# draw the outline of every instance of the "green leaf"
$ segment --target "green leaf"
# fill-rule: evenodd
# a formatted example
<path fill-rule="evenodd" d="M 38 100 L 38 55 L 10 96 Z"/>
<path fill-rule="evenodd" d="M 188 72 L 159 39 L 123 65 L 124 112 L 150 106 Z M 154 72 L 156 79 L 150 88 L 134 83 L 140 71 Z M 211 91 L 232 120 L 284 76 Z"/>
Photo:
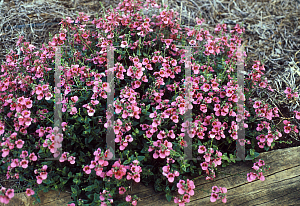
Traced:
<path fill-rule="evenodd" d="M 228 161 L 229 162 L 230 161 L 227 155 L 227 153 L 226 153 L 224 154 L 223 154 L 221 158 L 224 160 Z"/>
<path fill-rule="evenodd" d="M 143 115 L 142 117 L 141 115 L 140 121 L 141 123 L 145 121 L 145 115 Z M 148 112 L 143 113 L 146 114 Z"/>
<path fill-rule="evenodd" d="M 71 187 L 71 189 L 72 193 L 77 194 L 77 190 L 75 188 Z"/>
<path fill-rule="evenodd" d="M 129 160 L 125 160 L 123 164 L 126 165 L 130 163 L 131 161 Z"/>
<path fill-rule="evenodd" d="M 169 203 L 171 200 L 172 200 L 173 196 L 169 194 L 166 194 L 166 198 Z"/>
<path fill-rule="evenodd" d="M 250 149 L 250 155 L 251 157 L 254 156 L 255 149 L 254 151 L 254 149 Z"/>
<path fill-rule="evenodd" d="M 73 177 L 73 176 L 72 172 L 69 172 L 68 175 L 69 178 Z"/>
<path fill-rule="evenodd" d="M 137 53 L 137 55 L 140 56 L 141 54 L 140 50 L 138 48 Z"/>
<path fill-rule="evenodd" d="M 146 110 L 149 110 L 150 106 L 150 105 L 149 103 L 146 107 Z"/>
<path fill-rule="evenodd" d="M 269 147 L 265 146 L 264 147 L 265 151 L 268 151 L 269 149 Z"/>
<path fill-rule="evenodd" d="M 85 188 L 83 189 L 86 191 L 92 191 L 95 187 L 95 185 L 91 185 Z"/>
<path fill-rule="evenodd" d="M 254 158 L 257 158 L 260 154 L 261 153 L 255 152 L 254 153 Z"/>
<path fill-rule="evenodd" d="M 145 156 L 138 156 L 137 159 L 140 163 L 143 159 L 144 161 Z"/>
<path fill-rule="evenodd" d="M 87 124 L 92 120 L 86 116 L 84 122 Z"/>
<path fill-rule="evenodd" d="M 84 122 L 84 119 L 81 117 L 79 117 L 78 120 L 81 124 L 82 123 Z"/>
<path fill-rule="evenodd" d="M 248 154 L 245 158 L 245 160 L 254 160 L 252 159 L 254 158 L 249 155 Z"/>

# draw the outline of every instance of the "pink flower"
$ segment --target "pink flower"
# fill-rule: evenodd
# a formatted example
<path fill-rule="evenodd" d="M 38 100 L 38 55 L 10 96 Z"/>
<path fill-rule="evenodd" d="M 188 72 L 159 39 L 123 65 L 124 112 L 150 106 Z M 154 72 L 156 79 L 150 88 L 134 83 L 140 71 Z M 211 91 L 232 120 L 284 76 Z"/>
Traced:
<path fill-rule="evenodd" d="M 23 146 L 25 142 L 22 140 L 20 139 L 15 142 L 15 143 L 17 147 L 17 148 L 21 149 Z"/>
<path fill-rule="evenodd" d="M 43 179 L 41 176 L 37 176 L 36 179 L 37 179 L 37 183 L 40 184 L 42 183 Z"/>
<path fill-rule="evenodd" d="M 28 160 L 22 160 L 20 163 L 20 165 L 23 167 L 21 168 L 25 168 L 24 169 L 28 167 Z"/>
<path fill-rule="evenodd" d="M 219 188 L 221 193 L 227 193 L 227 188 L 223 187 L 221 187 Z"/>
<path fill-rule="evenodd" d="M 288 134 L 288 132 L 289 134 L 292 129 L 290 126 L 284 126 L 284 132 Z"/>
<path fill-rule="evenodd" d="M 261 102 L 257 101 L 255 101 L 255 105 L 254 103 L 253 108 L 259 108 L 261 106 Z"/>
<path fill-rule="evenodd" d="M 49 173 L 45 172 L 41 172 L 40 175 L 41 176 L 43 180 L 47 179 L 47 174 Z"/>
<path fill-rule="evenodd" d="M 217 194 L 213 193 L 211 193 L 210 201 L 213 202 L 215 202 L 218 198 L 219 200 L 219 196 Z"/>
<path fill-rule="evenodd" d="M 9 155 L 9 152 L 10 150 L 6 148 L 7 149 L 2 149 L 2 156 L 3 158 Z"/>
<path fill-rule="evenodd" d="M 1 136 L 4 132 L 5 126 L 4 125 L 0 123 L 0 134 Z"/>
<path fill-rule="evenodd" d="M 204 113 L 208 112 L 207 111 L 207 106 L 205 104 L 201 104 L 200 106 L 200 110 Z"/>
<path fill-rule="evenodd" d="M 199 146 L 198 151 L 198 153 L 202 154 L 206 152 L 206 148 L 203 144 L 202 146 Z"/>
<path fill-rule="evenodd" d="M 206 83 L 205 83 L 200 87 L 204 92 L 208 92 L 210 89 L 210 85 Z"/>
<path fill-rule="evenodd" d="M 14 196 L 14 189 L 8 189 L 5 194 L 9 199 L 13 198 Z"/>
<path fill-rule="evenodd" d="M 26 190 L 26 195 L 29 196 L 36 194 L 35 193 L 32 189 L 28 188 Z"/>
<path fill-rule="evenodd" d="M 127 190 L 123 187 L 119 187 L 119 194 L 121 195 L 125 193 L 126 191 Z"/>
<path fill-rule="evenodd" d="M 225 196 L 223 199 L 222 197 L 222 202 L 225 203 L 227 202 L 227 200 Z"/>
<path fill-rule="evenodd" d="M 128 43 L 126 41 L 122 41 L 121 43 L 121 47 L 124 48 L 128 47 Z"/>
<path fill-rule="evenodd" d="M 66 38 L 66 34 L 65 33 L 61 33 L 60 32 L 59 37 L 61 40 L 65 40 Z"/>
<path fill-rule="evenodd" d="M 292 92 L 291 88 L 290 87 L 286 87 L 286 90 L 283 92 L 287 94 Z"/>
<path fill-rule="evenodd" d="M 213 186 L 212 189 L 213 194 L 214 193 L 218 193 L 219 192 L 219 188 L 217 186 Z"/>
<path fill-rule="evenodd" d="M 172 182 L 170 183 L 174 182 L 174 179 L 175 175 L 173 173 L 169 173 L 167 176 L 169 182 Z"/>
<path fill-rule="evenodd" d="M 171 42 L 172 44 L 173 39 L 165 39 L 165 42 L 167 46 L 170 46 Z"/>
<path fill-rule="evenodd" d="M 90 174 L 91 172 L 91 170 L 87 164 L 83 169 L 86 174 Z"/>
<path fill-rule="evenodd" d="M 294 111 L 296 119 L 300 119 L 300 112 L 296 111 Z"/>
<path fill-rule="evenodd" d="M 264 181 L 265 179 L 265 177 L 264 177 L 262 172 L 259 172 L 259 176 L 258 176 L 261 181 Z"/>
<path fill-rule="evenodd" d="M 251 172 L 247 174 L 247 181 L 250 182 L 251 182 L 257 178 L 257 174 L 252 172 Z"/>
<path fill-rule="evenodd" d="M 130 202 L 132 198 L 131 199 L 131 195 L 127 195 L 125 199 L 127 201 L 125 202 Z"/>

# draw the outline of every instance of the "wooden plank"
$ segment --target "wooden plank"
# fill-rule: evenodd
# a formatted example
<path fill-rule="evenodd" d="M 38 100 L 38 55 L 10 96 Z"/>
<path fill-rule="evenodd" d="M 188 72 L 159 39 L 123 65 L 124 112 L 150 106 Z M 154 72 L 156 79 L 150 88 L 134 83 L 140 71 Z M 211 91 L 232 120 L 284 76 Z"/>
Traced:
<path fill-rule="evenodd" d="M 222 205 L 221 200 L 217 200 L 214 204 L 210 202 L 210 194 L 199 190 L 200 189 L 211 191 L 211 186 L 215 186 L 227 187 L 227 205 L 279 205 L 300 205 L 300 147 L 294 147 L 261 153 L 257 159 L 264 159 L 266 165 L 271 167 L 269 171 L 265 174 L 265 181 L 256 180 L 248 183 L 246 174 L 252 171 L 252 161 L 243 162 L 239 162 L 230 165 L 225 168 L 220 168 L 217 170 L 223 174 L 218 174 L 214 181 L 208 181 L 203 177 L 194 181 L 195 185 L 195 195 L 191 198 L 191 202 L 186 204 L 186 206 L 211 205 Z M 146 206 L 154 206 L 158 205 L 167 206 L 175 205 L 173 201 L 167 202 L 164 193 L 154 193 L 153 185 L 147 186 L 138 183 L 132 185 L 133 190 L 125 194 L 137 195 L 140 199 L 137 205 Z M 59 196 L 57 191 L 50 191 L 47 193 L 40 192 L 41 203 L 36 205 L 48 206 L 53 205 L 64 205 L 71 200 L 70 193 L 62 192 Z M 34 198 L 27 197 L 25 193 L 19 193 L 12 199 L 8 205 L 32 205 Z M 179 195 L 175 191 L 172 195 Z M 124 199 L 126 195 L 122 195 L 121 198 Z M 0 202 L 0 206 L 5 205 Z"/>
<path fill-rule="evenodd" d="M 191 205 L 218 205 L 223 204 L 220 199 L 213 203 L 210 202 L 210 194 L 209 194 L 198 189 L 202 189 L 211 191 L 211 187 L 215 185 L 227 188 L 227 205 L 300 205 L 300 147 L 294 147 L 261 153 L 257 160 L 261 158 L 265 161 L 265 164 L 270 166 L 270 170 L 265 173 L 265 181 L 256 180 L 248 183 L 246 174 L 254 170 L 250 167 L 254 166 L 251 161 L 243 162 L 239 162 L 230 165 L 225 168 L 219 168 L 219 171 L 227 174 L 219 174 L 214 181 L 207 181 L 204 177 L 194 181 L 196 187 L 195 191 L 195 195 L 191 198 L 191 202 L 186 204 L 187 206 Z M 163 193 L 155 193 L 153 188 L 142 185 L 133 185 L 133 191 L 128 192 L 129 195 L 137 194 L 141 199 L 139 205 L 147 206 L 158 205 L 168 206 L 174 204 L 173 200 L 168 203 Z"/>
<path fill-rule="evenodd" d="M 9 204 L 0 203 L 0 206 L 22 206 L 20 205 L 27 206 L 58 206 L 64 206 L 70 201 L 72 201 L 71 197 L 69 193 L 56 191 L 51 190 L 46 193 L 45 194 L 42 190 L 39 194 L 39 198 L 40 196 L 41 204 L 36 201 L 35 205 L 32 203 L 36 200 L 33 196 L 28 197 L 25 192 L 19 193 L 15 193 L 15 196 L 10 200 Z"/>

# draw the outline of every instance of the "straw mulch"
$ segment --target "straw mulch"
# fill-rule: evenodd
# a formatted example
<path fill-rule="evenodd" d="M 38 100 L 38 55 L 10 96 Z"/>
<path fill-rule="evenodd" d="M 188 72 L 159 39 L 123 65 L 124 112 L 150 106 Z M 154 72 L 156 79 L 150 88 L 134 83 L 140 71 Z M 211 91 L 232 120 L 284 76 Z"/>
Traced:
<path fill-rule="evenodd" d="M 202 26 L 212 34 L 216 25 L 220 23 L 226 23 L 232 30 L 236 23 L 243 24 L 245 28 L 245 32 L 243 36 L 244 42 L 245 50 L 249 58 L 245 71 L 249 72 L 255 60 L 265 60 L 264 63 L 268 80 L 275 92 L 268 91 L 264 93 L 257 89 L 254 94 L 257 100 L 263 100 L 272 106 L 277 106 L 279 110 L 280 119 L 272 122 L 282 131 L 283 125 L 282 121 L 292 116 L 294 110 L 300 111 L 299 101 L 295 99 L 287 100 L 283 92 L 287 86 L 295 90 L 300 94 L 299 84 L 300 80 L 300 27 L 299 23 L 300 17 L 300 0 L 233 0 L 229 1 L 221 0 L 164 0 L 163 3 L 168 4 L 170 8 L 179 12 L 182 20 L 182 24 L 191 28 L 196 24 L 195 18 L 202 16 L 206 21 Z M 15 49 L 15 45 L 17 40 L 17 35 L 21 35 L 25 36 L 25 41 L 29 41 L 34 45 L 39 48 L 42 43 L 48 43 L 49 39 L 49 33 L 54 34 L 58 32 L 60 28 L 58 24 L 64 16 L 68 16 L 74 19 L 77 17 L 77 12 L 84 12 L 95 18 L 98 13 L 99 17 L 104 11 L 98 0 L 0 0 L 0 62 L 4 61 L 6 52 L 11 49 Z M 284 148 L 294 146 L 300 146 L 300 141 L 299 134 L 294 133 L 286 134 L 282 132 L 283 136 L 281 140 L 293 142 L 290 144 L 278 144 L 272 149 Z M 118 0 L 101 0 L 104 6 L 105 10 L 111 6 L 115 9 L 119 2 Z M 300 129 L 300 120 L 287 119 L 293 123 Z M 257 147 L 257 151 L 261 152 L 264 151 Z"/>

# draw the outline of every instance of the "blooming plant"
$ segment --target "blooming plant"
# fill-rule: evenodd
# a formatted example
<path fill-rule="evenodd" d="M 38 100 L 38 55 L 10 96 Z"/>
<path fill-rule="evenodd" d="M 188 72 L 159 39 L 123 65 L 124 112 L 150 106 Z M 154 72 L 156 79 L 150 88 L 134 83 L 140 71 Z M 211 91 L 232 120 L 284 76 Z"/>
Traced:
<path fill-rule="evenodd" d="M 186 175 L 197 176 L 206 175 L 206 180 L 214 180 L 218 166 L 225 166 L 230 162 L 235 162 L 236 154 L 235 148 L 231 143 L 237 140 L 238 122 L 245 118 L 246 140 L 240 143 L 245 145 L 247 158 L 253 159 L 259 155 L 254 149 L 255 145 L 268 149 L 282 135 L 269 121 L 278 116 L 278 108 L 273 108 L 261 101 L 252 101 L 251 97 L 255 84 L 262 89 L 272 90 L 263 76 L 264 65 L 256 61 L 245 85 L 246 94 L 239 96 L 234 93 L 238 86 L 234 70 L 239 57 L 246 54 L 236 54 L 237 47 L 241 45 L 243 29 L 237 24 L 226 37 L 227 28 L 226 24 L 218 25 L 215 30 L 216 38 L 200 26 L 205 19 L 197 19 L 197 26 L 193 29 L 183 29 L 178 21 L 178 13 L 160 6 L 153 0 L 147 0 L 143 6 L 141 1 L 123 0 L 116 9 L 110 10 L 100 18 L 92 19 L 87 15 L 81 12 L 75 21 L 68 17 L 62 20 L 60 33 L 55 35 L 47 45 L 43 44 L 40 51 L 20 37 L 16 45 L 24 54 L 20 56 L 11 50 L 1 66 L 0 101 L 0 127 L 2 159 L 1 169 L 6 172 L 7 178 L 17 178 L 27 183 L 26 194 L 34 197 L 39 201 L 38 192 L 43 190 L 71 188 L 73 201 L 69 205 L 137 205 L 139 198 L 126 193 L 132 183 L 154 183 L 156 191 L 165 191 L 168 202 L 172 200 L 180 205 L 190 202 L 190 197 L 195 195 L 195 183 Z M 55 48 L 58 46 L 70 46 L 62 49 L 61 86 L 63 94 L 62 103 L 62 134 L 54 125 L 55 94 L 54 89 Z M 114 85 L 114 114 L 108 113 L 106 103 L 113 82 L 108 82 L 108 46 L 114 46 Z M 184 91 L 186 50 L 177 46 L 180 42 L 182 46 L 199 46 L 192 48 L 191 78 L 193 86 L 191 91 Z M 259 173 L 251 173 L 244 177 L 251 181 L 257 178 L 263 181 L 264 163 L 261 159 L 253 168 Z M 226 188 L 214 186 L 211 192 L 211 202 L 221 199 L 226 202 Z M 112 127 L 115 136 L 116 150 L 112 151 L 106 147 L 106 133 Z M 14 195 L 14 189 L 0 188 L 0 202 L 7 203 Z M 187 143 L 184 138 L 186 132 L 192 142 L 193 160 L 186 160 L 184 152 Z M 286 120 L 284 132 L 288 133 L 292 130 L 298 133 L 297 127 Z M 191 124 L 182 118 L 188 109 L 192 110 Z M 155 10 L 152 16 L 145 16 L 142 11 L 151 8 Z M 247 101 L 244 109 L 237 106 L 238 98 Z M 59 161 L 44 160 L 52 156 L 59 157 Z M 184 95 L 189 92 L 192 96 L 192 100 L 187 100 Z M 300 120 L 300 113 L 295 111 L 295 118 Z M 114 198 L 118 195 L 124 196 L 123 200 Z M 62 148 L 64 153 L 60 154 L 58 148 Z M 237 110 L 245 115 L 237 115 Z M 112 115 L 116 121 L 110 122 Z M 292 90 L 286 90 L 289 95 Z"/>

